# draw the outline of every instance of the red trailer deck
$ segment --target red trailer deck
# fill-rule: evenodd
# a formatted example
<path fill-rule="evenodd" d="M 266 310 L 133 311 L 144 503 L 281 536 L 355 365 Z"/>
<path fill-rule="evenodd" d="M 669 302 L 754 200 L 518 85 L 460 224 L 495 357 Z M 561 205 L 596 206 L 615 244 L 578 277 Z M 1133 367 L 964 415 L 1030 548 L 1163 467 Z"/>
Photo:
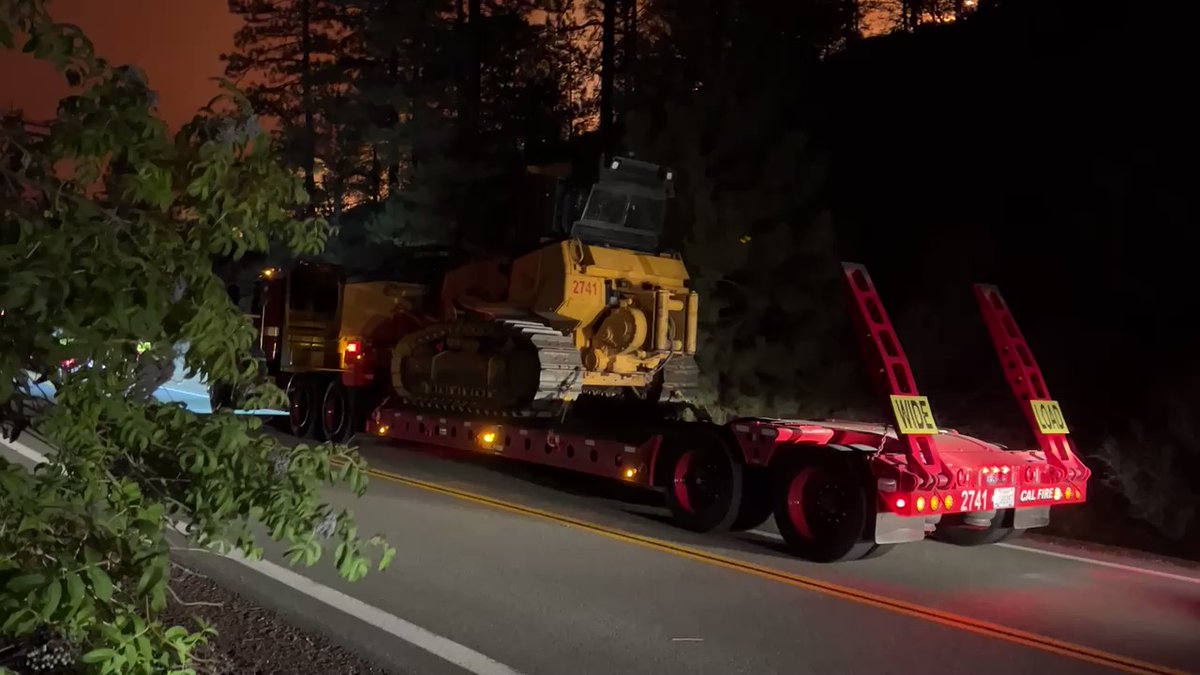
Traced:
<path fill-rule="evenodd" d="M 757 527 L 773 515 L 792 553 L 816 561 L 851 560 L 882 554 L 895 544 L 923 540 L 928 534 L 962 546 L 995 543 L 1018 531 L 1047 525 L 1051 507 L 1084 502 L 1090 473 L 1073 451 L 1059 405 L 1048 395 L 1042 374 L 1002 297 L 993 286 L 976 286 L 976 298 L 1005 373 L 1038 443 L 1037 449 L 1014 450 L 938 427 L 928 400 L 919 394 L 906 357 L 870 277 L 861 265 L 845 264 L 844 270 L 859 332 L 877 384 L 895 417 L 887 424 L 750 418 L 725 424 L 666 422 L 621 430 L 620 440 L 601 426 L 559 426 L 509 420 L 497 421 L 419 411 L 385 404 L 372 414 L 367 431 L 391 439 L 493 454 L 661 490 L 679 525 L 697 531 L 743 530 Z"/>

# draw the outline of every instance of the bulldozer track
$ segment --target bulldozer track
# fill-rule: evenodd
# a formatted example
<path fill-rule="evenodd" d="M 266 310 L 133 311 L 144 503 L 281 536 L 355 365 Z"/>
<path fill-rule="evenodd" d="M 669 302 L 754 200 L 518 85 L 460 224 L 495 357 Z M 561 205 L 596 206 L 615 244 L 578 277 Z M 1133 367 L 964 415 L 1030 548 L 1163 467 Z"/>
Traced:
<path fill-rule="evenodd" d="M 532 348 L 539 366 L 537 386 L 528 405 L 518 408 L 462 400 L 456 401 L 444 395 L 402 395 L 401 399 L 409 405 L 437 411 L 460 412 L 507 417 L 549 417 L 559 414 L 567 403 L 583 395 L 581 358 L 572 338 L 537 320 L 525 319 L 498 319 L 440 325 L 438 329 L 425 332 L 404 349 L 398 344 L 396 354 L 408 352 L 418 346 L 457 335 L 468 337 L 509 337 Z M 393 364 L 393 378 L 399 376 Z"/>
<path fill-rule="evenodd" d="M 583 372 L 579 351 L 571 337 L 532 317 L 524 319 L 497 319 L 440 325 L 438 329 L 425 332 L 404 349 L 398 344 L 396 354 L 410 352 L 421 344 L 439 341 L 457 335 L 465 337 L 509 337 L 533 349 L 539 368 L 537 387 L 527 405 L 513 408 L 476 401 L 456 400 L 445 394 L 404 394 L 397 391 L 403 404 L 435 412 L 462 413 L 511 418 L 537 417 L 541 418 L 562 417 L 574 402 L 618 398 L 622 395 L 621 390 L 613 387 L 585 389 L 582 384 Z M 683 403 L 693 401 L 699 389 L 699 370 L 693 356 L 673 355 L 662 367 L 663 403 Z M 393 364 L 393 379 L 398 375 Z M 669 396 L 672 391 L 679 392 L 674 396 Z"/>

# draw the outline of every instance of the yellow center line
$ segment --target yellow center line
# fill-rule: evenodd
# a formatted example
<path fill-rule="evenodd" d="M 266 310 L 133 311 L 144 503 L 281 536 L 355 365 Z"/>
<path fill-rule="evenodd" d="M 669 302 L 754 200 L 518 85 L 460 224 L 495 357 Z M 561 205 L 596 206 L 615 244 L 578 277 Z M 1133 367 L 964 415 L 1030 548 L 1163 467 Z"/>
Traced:
<path fill-rule="evenodd" d="M 551 512 L 404 476 L 372 467 L 368 472 L 378 478 L 471 502 L 492 508 L 550 521 L 620 541 L 750 575 L 961 630 L 994 638 L 1130 673 L 1162 675 L 1187 675 L 1186 672 L 1037 634 L 816 579 L 802 576 L 654 538 L 623 531 Z"/>

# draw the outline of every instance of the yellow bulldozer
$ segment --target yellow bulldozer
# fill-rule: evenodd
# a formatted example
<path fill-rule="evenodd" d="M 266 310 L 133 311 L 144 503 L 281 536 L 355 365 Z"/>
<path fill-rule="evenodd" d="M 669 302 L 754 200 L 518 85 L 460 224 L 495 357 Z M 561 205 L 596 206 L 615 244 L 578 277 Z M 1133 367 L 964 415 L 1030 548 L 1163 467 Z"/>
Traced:
<path fill-rule="evenodd" d="M 657 165 L 618 156 L 603 166 L 582 207 L 566 219 L 566 235 L 512 261 L 498 259 L 475 262 L 450 271 L 443 280 L 437 317 L 401 338 L 392 353 L 392 385 L 398 395 L 418 406 L 501 414 L 555 415 L 571 402 L 588 395 L 631 397 L 650 402 L 688 403 L 693 397 L 698 375 L 696 364 L 698 295 L 687 287 L 689 276 L 680 256 L 660 250 L 667 201 L 673 194 L 672 172 Z"/>

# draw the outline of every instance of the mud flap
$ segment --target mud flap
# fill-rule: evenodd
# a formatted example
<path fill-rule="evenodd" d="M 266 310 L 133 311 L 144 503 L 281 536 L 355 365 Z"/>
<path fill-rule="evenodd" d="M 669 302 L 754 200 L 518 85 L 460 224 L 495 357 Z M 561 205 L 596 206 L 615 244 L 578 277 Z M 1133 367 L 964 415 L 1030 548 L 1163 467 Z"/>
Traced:
<path fill-rule="evenodd" d="M 880 512 L 876 514 L 874 541 L 878 544 L 890 544 L 920 541 L 925 538 L 925 518 L 904 517 L 888 512 Z"/>
<path fill-rule="evenodd" d="M 1050 506 L 1037 507 L 1017 509 L 1013 512 L 1012 519 L 1012 528 L 1019 530 L 1048 526 L 1050 520 Z"/>

